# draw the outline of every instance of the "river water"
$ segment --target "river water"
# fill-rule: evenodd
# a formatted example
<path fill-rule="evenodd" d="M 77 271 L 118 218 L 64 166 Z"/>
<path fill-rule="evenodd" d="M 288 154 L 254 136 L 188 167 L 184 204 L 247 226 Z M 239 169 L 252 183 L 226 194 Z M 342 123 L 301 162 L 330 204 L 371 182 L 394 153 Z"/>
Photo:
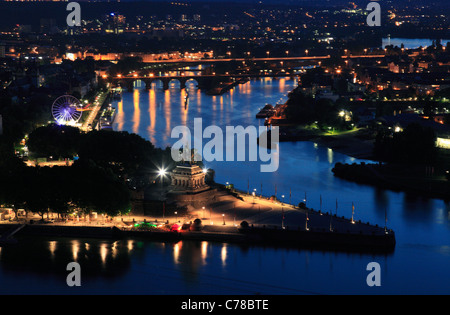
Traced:
<path fill-rule="evenodd" d="M 216 181 L 221 183 L 230 182 L 242 190 L 257 189 L 257 194 L 267 195 L 274 194 L 276 184 L 278 196 L 284 195 L 287 202 L 292 191 L 291 203 L 297 203 L 307 196 L 307 206 L 319 209 L 321 196 L 323 211 L 335 211 L 338 200 L 338 215 L 350 217 L 355 203 L 355 219 L 384 226 L 387 210 L 388 226 L 396 231 L 397 245 L 393 254 L 382 255 L 245 246 L 207 242 L 181 242 L 176 244 L 134 240 L 108 241 L 54 238 L 22 239 L 18 246 L 2 248 L 0 252 L 0 282 L 14 285 L 0 286 L 0 293 L 41 293 L 162 294 L 444 294 L 450 293 L 450 206 L 442 201 L 355 184 L 334 177 L 331 170 L 336 162 L 360 162 L 311 142 L 280 143 L 279 168 L 275 173 L 260 173 L 260 162 L 207 162 L 207 166 L 216 170 Z M 138 133 L 161 148 L 172 144 L 178 139 L 171 139 L 171 131 L 175 126 L 184 125 L 192 127 L 194 118 L 203 118 L 204 129 L 207 125 L 228 126 L 259 126 L 262 122 L 255 118 L 256 112 L 267 103 L 275 104 L 286 100 L 288 93 L 297 83 L 290 79 L 255 79 L 222 96 L 209 96 L 192 85 L 188 87 L 189 105 L 186 111 L 184 104 L 186 92 L 174 85 L 168 92 L 156 87 L 148 91 L 138 86 L 133 92 L 125 92 L 122 101 L 113 103 L 119 109 L 114 129 Z M 70 289 L 66 284 L 66 264 L 76 260 L 82 265 L 82 287 Z M 381 287 L 369 287 L 365 281 L 369 273 L 366 268 L 370 262 L 378 262 L 381 267 Z"/>
<path fill-rule="evenodd" d="M 427 47 L 432 46 L 434 40 L 436 43 L 436 39 L 425 39 L 397 38 L 383 38 L 382 41 L 382 48 L 384 48 L 389 45 L 391 45 L 399 47 L 403 44 L 406 49 L 416 49 L 420 47 Z M 450 40 L 448 39 L 440 39 L 442 46 L 446 46 L 449 41 L 450 43 Z"/>

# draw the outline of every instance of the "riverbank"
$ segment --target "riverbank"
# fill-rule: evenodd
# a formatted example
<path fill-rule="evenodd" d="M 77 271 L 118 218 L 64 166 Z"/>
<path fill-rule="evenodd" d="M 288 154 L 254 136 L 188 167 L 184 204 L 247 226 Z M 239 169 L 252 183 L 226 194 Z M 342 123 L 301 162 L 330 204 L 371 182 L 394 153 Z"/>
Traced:
<path fill-rule="evenodd" d="M 280 142 L 286 142 L 309 141 L 328 148 L 351 157 L 359 159 L 373 160 L 374 158 L 373 154 L 374 140 L 367 135 L 364 129 L 355 129 L 350 131 L 337 133 L 330 133 L 315 129 L 311 129 L 299 127 L 280 127 Z"/>

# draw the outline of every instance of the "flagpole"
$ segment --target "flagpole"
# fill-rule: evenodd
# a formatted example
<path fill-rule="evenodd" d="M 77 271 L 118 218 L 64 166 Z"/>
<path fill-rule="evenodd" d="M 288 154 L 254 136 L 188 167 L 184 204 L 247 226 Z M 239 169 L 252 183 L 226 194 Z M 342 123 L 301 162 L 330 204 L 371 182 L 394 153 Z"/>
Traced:
<path fill-rule="evenodd" d="M 385 207 L 385 234 L 387 234 L 387 207 Z"/>
<path fill-rule="evenodd" d="M 351 222 L 354 223 L 354 213 L 355 209 L 353 201 L 352 204 L 352 217 Z"/>
<path fill-rule="evenodd" d="M 308 231 L 309 230 L 308 225 L 309 218 L 308 215 L 308 210 L 306 210 L 306 215 L 305 226 L 305 230 Z"/>

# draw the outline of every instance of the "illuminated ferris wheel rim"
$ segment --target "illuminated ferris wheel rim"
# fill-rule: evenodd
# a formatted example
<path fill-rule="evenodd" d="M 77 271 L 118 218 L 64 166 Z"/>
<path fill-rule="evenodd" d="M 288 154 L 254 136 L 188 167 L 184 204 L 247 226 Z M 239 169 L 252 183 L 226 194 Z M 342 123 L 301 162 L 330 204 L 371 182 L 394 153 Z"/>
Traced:
<path fill-rule="evenodd" d="M 52 106 L 52 113 L 53 117 L 58 124 L 65 125 L 75 125 L 80 119 L 82 115 L 83 110 L 84 110 L 82 105 L 80 101 L 76 98 L 70 95 L 64 95 L 57 98 L 54 102 Z"/>

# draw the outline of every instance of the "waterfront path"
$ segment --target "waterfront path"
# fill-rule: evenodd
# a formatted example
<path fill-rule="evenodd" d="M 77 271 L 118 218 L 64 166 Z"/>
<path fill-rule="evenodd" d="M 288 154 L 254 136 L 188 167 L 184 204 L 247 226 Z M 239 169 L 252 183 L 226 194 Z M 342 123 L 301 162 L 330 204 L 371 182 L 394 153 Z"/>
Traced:
<path fill-rule="evenodd" d="M 204 224 L 227 225 L 239 225 L 242 221 L 246 221 L 251 225 L 258 227 L 283 228 L 294 230 L 306 230 L 327 232 L 331 230 L 338 232 L 360 234 L 384 234 L 384 227 L 369 224 L 359 220 L 356 213 L 352 222 L 351 218 L 345 218 L 337 216 L 333 213 L 308 209 L 303 209 L 278 201 L 273 201 L 263 197 L 255 197 L 244 194 L 239 195 L 243 200 L 230 196 L 223 196 L 220 201 L 212 205 L 210 208 L 200 209 L 190 212 L 195 216 L 199 218 L 203 218 Z"/>
<path fill-rule="evenodd" d="M 334 232 L 355 234 L 376 235 L 385 234 L 385 227 L 374 225 L 359 220 L 355 210 L 354 218 L 338 216 L 334 213 L 300 208 L 275 200 L 243 194 L 239 194 L 237 198 L 224 192 L 217 201 L 204 209 L 191 209 L 186 216 L 171 214 L 164 217 L 155 217 L 130 215 L 111 218 L 100 216 L 93 220 L 84 221 L 82 217 L 66 221 L 53 221 L 57 217 L 52 214 L 42 222 L 40 216 L 30 214 L 27 219 L 21 216 L 19 222 L 15 220 L 9 221 L 1 221 L 0 223 L 30 223 L 31 219 L 36 224 L 111 227 L 115 226 L 121 228 L 131 227 L 134 223 L 147 222 L 153 222 L 175 224 L 191 223 L 196 219 L 202 219 L 203 226 L 228 227 L 238 227 L 242 221 L 246 221 L 250 226 L 303 231 L 307 230 L 319 232 Z"/>
<path fill-rule="evenodd" d="M 90 131 L 94 128 L 93 124 L 99 112 L 110 93 L 109 89 L 107 92 L 101 92 L 97 95 L 95 100 L 92 105 L 91 110 L 87 113 L 89 113 L 89 115 L 84 122 L 81 129 L 84 131 Z"/>

